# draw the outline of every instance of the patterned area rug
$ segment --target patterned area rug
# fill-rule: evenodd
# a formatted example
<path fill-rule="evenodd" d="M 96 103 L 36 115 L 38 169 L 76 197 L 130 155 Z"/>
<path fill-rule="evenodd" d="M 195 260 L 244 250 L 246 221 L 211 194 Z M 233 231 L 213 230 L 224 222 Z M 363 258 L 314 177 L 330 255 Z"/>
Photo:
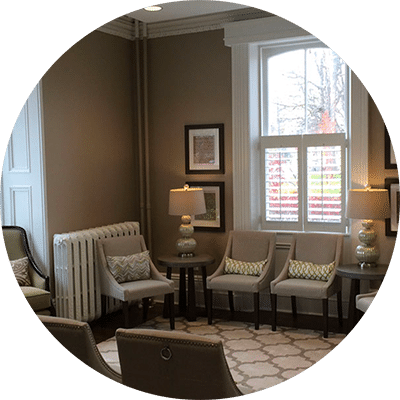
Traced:
<path fill-rule="evenodd" d="M 261 325 L 258 331 L 254 330 L 254 323 L 217 320 L 211 325 L 207 325 L 207 318 L 199 318 L 194 322 L 189 322 L 182 318 L 176 318 L 176 330 L 184 332 L 222 340 L 227 361 L 232 375 L 239 388 L 245 395 L 274 386 L 300 373 L 314 364 L 330 352 L 344 339 L 345 335 L 329 333 L 329 338 L 323 338 L 322 332 L 317 331 L 278 327 L 276 332 L 272 332 L 270 325 Z M 105 360 L 109 363 L 111 367 L 120 372 L 117 348 L 115 337 L 98 344 L 98 347 Z M 169 322 L 160 316 L 143 324 L 138 328 L 149 329 L 169 330 Z"/>

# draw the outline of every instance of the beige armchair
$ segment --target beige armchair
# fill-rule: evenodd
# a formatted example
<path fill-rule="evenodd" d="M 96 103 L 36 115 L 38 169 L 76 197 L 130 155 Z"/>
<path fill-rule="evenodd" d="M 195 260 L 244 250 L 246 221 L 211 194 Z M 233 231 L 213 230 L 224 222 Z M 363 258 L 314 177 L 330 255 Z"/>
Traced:
<path fill-rule="evenodd" d="M 226 250 L 222 261 L 217 269 L 212 275 L 207 278 L 208 304 L 208 323 L 212 324 L 212 298 L 213 290 L 219 290 L 228 291 L 229 303 L 231 313 L 234 314 L 234 307 L 233 292 L 237 291 L 242 292 L 253 293 L 254 307 L 255 329 L 259 329 L 259 293 L 264 290 L 269 288 L 271 280 L 274 279 L 274 272 L 275 247 L 276 237 L 275 233 L 260 231 L 230 231 Z M 238 274 L 225 273 L 226 257 L 235 260 L 247 262 L 254 262 L 266 260 L 261 275 L 257 276 Z"/>
<path fill-rule="evenodd" d="M 365 313 L 368 309 L 375 297 L 378 291 L 376 289 L 375 291 L 367 293 L 360 294 L 356 296 L 356 308 L 362 312 L 363 313 Z"/>
<path fill-rule="evenodd" d="M 149 298 L 161 295 L 168 295 L 170 314 L 170 328 L 174 330 L 174 285 L 173 281 L 166 278 L 158 271 L 151 260 L 149 261 L 150 265 L 150 279 L 144 279 L 119 283 L 111 273 L 106 258 L 108 256 L 126 256 L 141 253 L 147 250 L 142 234 L 132 236 L 124 236 L 102 239 L 97 241 L 99 262 L 99 271 L 102 296 L 109 296 L 118 299 L 122 301 L 126 327 L 130 327 L 129 316 L 129 302 L 136 300 L 143 300 L 143 319 L 145 322 L 147 315 Z"/>
<path fill-rule="evenodd" d="M 90 367 L 107 377 L 114 380 L 120 384 L 122 380 L 121 375 L 115 371 L 105 362 L 98 349 L 90 327 L 87 323 L 64 318 L 60 318 L 48 316 L 39 316 L 39 318 L 44 325 L 57 340 L 69 351 L 76 357 Z"/>
<path fill-rule="evenodd" d="M 240 396 L 242 394 L 237 387 L 228 368 L 221 341 L 175 331 L 171 332 L 152 330 L 133 329 L 129 330 L 119 328 L 116 333 L 116 337 L 122 374 L 122 384 L 150 394 L 166 397 L 185 399 L 217 399 Z"/>
<path fill-rule="evenodd" d="M 305 261 L 320 264 L 328 264 L 335 261 L 335 268 L 339 265 L 341 260 L 343 245 L 343 235 L 333 234 L 311 233 L 299 233 L 293 235 L 292 241 L 287 259 L 281 272 L 277 278 L 271 282 L 272 331 L 276 331 L 277 307 L 277 296 L 284 296 L 291 297 L 293 317 L 297 316 L 296 297 L 312 299 L 322 299 L 323 313 L 323 327 L 324 337 L 328 337 L 328 298 L 335 294 L 337 295 L 338 314 L 340 324 L 343 324 L 342 309 L 341 286 L 341 278 L 336 274 L 336 270 L 334 269 L 328 281 L 305 279 L 289 278 L 289 261 L 294 260 Z"/>
<path fill-rule="evenodd" d="M 29 246 L 26 232 L 23 227 L 15 226 L 2 226 L 3 235 L 6 249 L 10 262 L 27 258 L 28 262 L 28 268 L 29 284 L 25 283 L 20 287 L 27 301 L 36 314 L 55 315 L 55 310 L 52 301 L 49 285 L 49 277 L 43 274 L 33 257 Z"/>

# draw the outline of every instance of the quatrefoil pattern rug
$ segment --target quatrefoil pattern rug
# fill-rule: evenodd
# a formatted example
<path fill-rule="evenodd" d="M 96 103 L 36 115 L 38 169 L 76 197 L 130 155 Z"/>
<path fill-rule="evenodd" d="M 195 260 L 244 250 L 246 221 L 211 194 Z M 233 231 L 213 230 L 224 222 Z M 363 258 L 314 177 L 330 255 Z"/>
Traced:
<path fill-rule="evenodd" d="M 260 325 L 260 329 L 256 331 L 252 323 L 219 320 L 208 326 L 206 318 L 199 318 L 194 322 L 189 322 L 182 318 L 176 318 L 176 330 L 184 332 L 222 340 L 227 361 L 233 378 L 242 392 L 247 394 L 265 389 L 280 383 L 300 373 L 314 364 L 330 352 L 344 339 L 345 335 L 329 333 L 329 338 L 323 338 L 322 332 L 318 331 L 278 327 L 276 332 L 272 332 L 270 325 Z M 97 345 L 105 360 L 109 363 L 111 367 L 120 372 L 116 342 L 115 338 L 111 338 Z M 169 320 L 158 317 L 143 324 L 138 328 L 169 330 Z"/>

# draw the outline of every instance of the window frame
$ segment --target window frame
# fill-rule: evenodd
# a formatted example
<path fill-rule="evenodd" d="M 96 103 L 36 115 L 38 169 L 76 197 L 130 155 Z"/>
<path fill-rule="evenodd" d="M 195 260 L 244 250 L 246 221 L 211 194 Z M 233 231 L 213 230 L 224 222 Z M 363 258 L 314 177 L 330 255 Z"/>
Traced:
<path fill-rule="evenodd" d="M 286 20 L 276 16 L 226 24 L 224 37 L 225 45 L 231 48 L 232 72 L 232 164 L 233 186 L 233 230 L 261 230 L 259 173 L 260 169 L 259 144 L 260 121 L 259 102 L 260 97 L 259 86 L 259 56 L 257 51 L 260 44 L 281 44 L 290 37 L 294 41 L 314 38 L 308 32 Z M 349 76 L 351 91 L 351 113 L 350 117 L 351 133 L 349 140 L 349 181 L 349 187 L 354 188 L 361 188 L 368 183 L 368 92 L 353 72 Z"/>
<path fill-rule="evenodd" d="M 332 134 L 274 135 L 270 136 L 262 133 L 268 132 L 269 123 L 268 98 L 269 91 L 263 89 L 268 86 L 268 72 L 267 64 L 269 58 L 297 50 L 305 50 L 311 48 L 329 48 L 317 38 L 308 38 L 304 40 L 293 39 L 289 38 L 282 43 L 264 44 L 258 45 L 260 75 L 260 99 L 259 103 L 260 115 L 260 173 L 259 177 L 261 190 L 261 200 L 260 209 L 261 219 L 260 223 L 261 229 L 265 230 L 307 232 L 311 231 L 348 233 L 348 222 L 345 217 L 346 201 L 346 196 L 348 188 L 348 170 L 349 163 L 348 138 L 351 134 L 350 118 L 351 110 L 349 77 L 351 72 L 346 64 L 346 91 L 345 95 L 346 123 L 345 132 Z M 319 147 L 322 146 L 341 146 L 341 169 L 342 173 L 341 186 L 341 210 L 342 217 L 340 223 L 308 221 L 308 178 L 307 151 L 309 147 Z M 285 148 L 295 146 L 298 150 L 298 221 L 268 221 L 266 214 L 265 148 Z"/>

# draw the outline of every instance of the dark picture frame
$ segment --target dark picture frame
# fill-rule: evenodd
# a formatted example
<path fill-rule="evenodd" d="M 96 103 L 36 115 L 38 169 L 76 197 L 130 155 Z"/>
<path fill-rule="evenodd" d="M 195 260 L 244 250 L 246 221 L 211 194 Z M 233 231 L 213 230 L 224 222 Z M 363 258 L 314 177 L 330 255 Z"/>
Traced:
<path fill-rule="evenodd" d="M 185 182 L 191 187 L 202 188 L 204 192 L 206 205 L 206 214 L 192 216 L 192 224 L 195 231 L 225 232 L 225 186 L 224 182 Z"/>
<path fill-rule="evenodd" d="M 385 128 L 385 169 L 397 169 L 397 163 L 395 157 L 393 146 L 391 142 L 389 134 L 386 125 Z"/>
<path fill-rule="evenodd" d="M 386 236 L 397 236 L 398 227 L 399 221 L 400 203 L 399 178 L 385 178 L 385 187 L 388 191 L 389 195 L 390 211 L 390 218 L 385 220 Z"/>
<path fill-rule="evenodd" d="M 185 125 L 185 164 L 186 174 L 224 174 L 225 170 L 224 161 L 224 124 L 207 124 L 203 125 Z"/>

